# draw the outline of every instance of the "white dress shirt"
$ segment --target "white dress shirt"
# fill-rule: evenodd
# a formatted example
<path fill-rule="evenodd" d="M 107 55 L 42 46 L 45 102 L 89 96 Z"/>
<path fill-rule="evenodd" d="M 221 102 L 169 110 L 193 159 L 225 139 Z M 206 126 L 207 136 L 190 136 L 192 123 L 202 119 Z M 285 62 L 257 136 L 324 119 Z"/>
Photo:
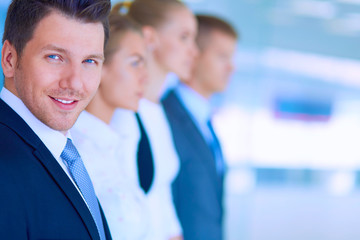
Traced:
<path fill-rule="evenodd" d="M 151 147 L 154 163 L 154 179 L 149 191 L 146 196 L 150 207 L 150 216 L 152 224 L 152 236 L 151 240 L 167 240 L 171 237 L 177 236 L 183 234 L 177 217 L 172 198 L 171 185 L 179 170 L 179 161 L 173 142 L 170 127 L 168 124 L 164 110 L 160 104 L 156 104 L 145 99 L 141 99 L 138 112 L 148 136 Z"/>
<path fill-rule="evenodd" d="M 125 160 L 125 155 L 128 150 L 128 142 L 122 138 L 107 124 L 90 113 L 83 111 L 80 115 L 72 130 L 72 134 L 74 143 L 83 159 L 84 163 L 93 182 L 94 188 L 105 214 L 113 240 L 141 240 L 146 238 L 148 233 L 148 209 L 146 200 L 142 191 L 131 176 L 133 170 Z"/>

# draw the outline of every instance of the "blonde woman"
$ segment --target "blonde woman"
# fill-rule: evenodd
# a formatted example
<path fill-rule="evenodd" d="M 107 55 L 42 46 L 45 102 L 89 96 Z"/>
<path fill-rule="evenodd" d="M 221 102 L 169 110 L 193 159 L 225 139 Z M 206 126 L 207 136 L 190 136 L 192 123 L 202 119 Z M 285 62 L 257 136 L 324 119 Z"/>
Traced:
<path fill-rule="evenodd" d="M 110 36 L 105 51 L 105 61 L 103 66 L 101 82 L 98 91 L 84 112 L 82 112 L 72 131 L 74 141 L 84 161 L 94 185 L 95 191 L 105 214 L 113 240 L 141 240 L 146 239 L 149 229 L 148 224 L 147 205 L 143 193 L 130 173 L 133 171 L 126 160 L 128 145 L 136 145 L 137 143 L 121 137 L 110 125 L 116 108 L 130 109 L 129 115 L 134 117 L 133 111 L 137 111 L 139 100 L 143 96 L 146 73 L 144 58 L 146 52 L 141 29 L 134 21 L 120 13 L 123 3 L 114 6 L 110 15 Z"/>
<path fill-rule="evenodd" d="M 182 78 L 186 78 L 190 75 L 192 62 L 197 52 L 195 44 L 195 39 L 197 28 L 196 20 L 193 14 L 181 1 L 173 0 L 135 0 L 129 8 L 128 15 L 141 25 L 147 50 L 147 59 L 148 83 L 143 100 L 141 100 L 137 117 L 140 134 L 140 138 L 136 161 L 139 180 L 139 184 L 146 195 L 149 208 L 151 223 L 151 240 L 157 240 L 182 239 L 182 232 L 172 200 L 171 185 L 179 170 L 179 162 L 165 114 L 160 103 L 160 96 L 167 74 L 173 72 Z"/>

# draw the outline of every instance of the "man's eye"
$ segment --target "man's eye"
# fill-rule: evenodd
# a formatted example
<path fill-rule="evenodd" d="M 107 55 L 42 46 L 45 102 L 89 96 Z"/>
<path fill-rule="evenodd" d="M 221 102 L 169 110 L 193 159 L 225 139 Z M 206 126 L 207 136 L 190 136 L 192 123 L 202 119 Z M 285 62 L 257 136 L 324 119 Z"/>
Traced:
<path fill-rule="evenodd" d="M 47 57 L 53 60 L 58 60 L 61 58 L 57 55 L 50 55 Z"/>
<path fill-rule="evenodd" d="M 87 59 L 83 62 L 92 64 L 96 63 L 96 61 L 92 59 Z"/>

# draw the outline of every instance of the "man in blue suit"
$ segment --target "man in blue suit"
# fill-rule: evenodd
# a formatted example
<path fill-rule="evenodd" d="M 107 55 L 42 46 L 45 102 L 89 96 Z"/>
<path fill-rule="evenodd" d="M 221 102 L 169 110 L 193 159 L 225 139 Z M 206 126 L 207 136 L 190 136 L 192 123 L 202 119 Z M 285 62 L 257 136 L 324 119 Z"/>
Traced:
<path fill-rule="evenodd" d="M 83 239 L 100 240 L 111 239 L 105 217 L 98 202 L 89 177 L 80 156 L 72 143 L 69 131 L 80 113 L 94 96 L 100 81 L 101 70 L 104 59 L 104 47 L 108 34 L 108 23 L 107 16 L 111 7 L 110 0 L 79 0 L 75 1 L 63 0 L 46 1 L 42 0 L 13 0 L 8 10 L 4 31 L 1 64 L 5 78 L 4 87 L 0 93 L 0 204 L 1 208 L 0 221 L 0 239 L 9 240 L 36 239 Z"/>
<path fill-rule="evenodd" d="M 209 100 L 212 95 L 225 89 L 233 69 L 232 58 L 236 45 L 237 35 L 234 29 L 226 22 L 218 18 L 210 16 L 198 15 L 198 35 L 196 40 L 199 50 L 199 54 L 194 62 L 193 73 L 191 79 L 182 79 L 179 85 L 173 90 L 169 91 L 162 101 L 167 117 L 171 127 L 174 141 L 181 163 L 180 172 L 173 184 L 173 197 L 179 219 L 183 229 L 184 240 L 223 240 L 223 182 L 225 168 L 220 144 L 212 127 L 211 121 L 211 109 Z"/>

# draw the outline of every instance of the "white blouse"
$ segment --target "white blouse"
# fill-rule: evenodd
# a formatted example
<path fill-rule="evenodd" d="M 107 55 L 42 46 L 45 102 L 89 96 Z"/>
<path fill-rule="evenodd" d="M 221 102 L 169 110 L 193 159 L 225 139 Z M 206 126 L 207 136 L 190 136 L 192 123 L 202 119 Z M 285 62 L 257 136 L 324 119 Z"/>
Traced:
<path fill-rule="evenodd" d="M 123 144 L 122 149 L 124 149 L 122 156 L 122 163 L 126 165 L 127 172 L 127 176 L 129 176 L 134 183 L 138 184 L 137 161 L 137 151 L 138 145 L 140 138 L 140 130 L 138 126 L 137 120 L 134 112 L 129 110 L 117 108 L 111 120 L 110 125 L 112 129 L 114 129 L 122 141 Z M 139 187 L 141 191 L 143 190 Z"/>
<path fill-rule="evenodd" d="M 78 150 L 93 183 L 95 191 L 103 209 L 109 226 L 113 240 L 142 240 L 147 238 L 150 230 L 148 208 L 146 199 L 143 192 L 139 187 L 137 181 L 135 181 L 133 173 L 134 169 L 125 161 L 128 148 L 128 139 L 124 139 L 108 125 L 88 112 L 83 111 L 71 131 L 74 143 Z"/>
<path fill-rule="evenodd" d="M 148 201 L 151 223 L 150 235 L 152 236 L 151 240 L 167 240 L 172 237 L 177 236 L 182 234 L 182 232 L 176 213 L 173 203 L 171 189 L 171 185 L 179 170 L 179 161 L 173 142 L 170 128 L 164 110 L 160 104 L 156 104 L 145 99 L 141 99 L 138 112 L 140 116 L 145 129 L 148 135 L 154 161 L 154 166 L 155 170 L 154 179 L 150 189 L 146 196 Z"/>

